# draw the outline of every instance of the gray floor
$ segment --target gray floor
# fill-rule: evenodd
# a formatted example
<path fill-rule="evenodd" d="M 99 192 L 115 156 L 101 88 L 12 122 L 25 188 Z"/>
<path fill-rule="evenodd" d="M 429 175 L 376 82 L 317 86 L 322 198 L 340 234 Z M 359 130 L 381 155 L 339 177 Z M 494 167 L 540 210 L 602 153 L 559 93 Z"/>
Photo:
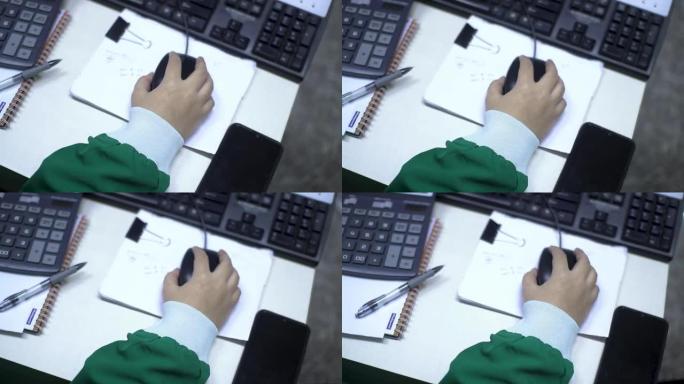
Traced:
<path fill-rule="evenodd" d="M 681 149 L 684 144 L 684 85 L 684 62 L 682 52 L 684 45 L 684 23 L 680 23 L 684 18 L 684 1 L 674 0 L 665 43 L 656 62 L 654 73 L 648 81 L 637 123 L 634 139 L 636 143 L 636 151 L 623 188 L 628 191 L 663 191 L 684 190 L 684 159 Z"/>
<path fill-rule="evenodd" d="M 309 312 L 308 323 L 311 329 L 310 341 L 299 381 L 300 384 L 326 384 L 341 383 L 341 268 L 339 260 L 341 260 L 341 237 L 340 206 L 338 198 L 331 221 L 330 233 L 326 245 L 326 251 L 316 270 Z"/>
<path fill-rule="evenodd" d="M 283 139 L 284 154 L 270 186 L 272 191 L 341 191 L 341 138 L 339 132 L 339 122 L 341 118 L 340 98 L 341 92 L 341 42 L 340 38 L 341 28 L 341 0 L 335 0 L 332 5 L 326 30 L 311 67 L 299 90 Z"/>
<path fill-rule="evenodd" d="M 665 317 L 669 324 L 669 330 L 666 348 L 661 370 L 660 375 L 660 380 L 684 380 L 684 357 L 682 354 L 684 350 L 684 239 L 680 238 L 679 251 L 675 258 L 670 264 L 665 313 Z"/>

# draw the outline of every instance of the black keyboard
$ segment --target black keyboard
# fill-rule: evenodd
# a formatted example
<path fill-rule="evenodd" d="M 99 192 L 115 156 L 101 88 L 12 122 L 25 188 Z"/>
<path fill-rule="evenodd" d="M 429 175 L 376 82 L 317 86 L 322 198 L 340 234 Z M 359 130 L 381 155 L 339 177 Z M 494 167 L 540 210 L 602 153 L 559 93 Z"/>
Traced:
<path fill-rule="evenodd" d="M 68 246 L 69 241 L 76 222 L 80 198 L 79 194 L 58 194 L 0 193 L 0 270 L 4 271 L 37 275 L 48 275 L 56 273 L 61 269 Z"/>
<path fill-rule="evenodd" d="M 399 44 L 413 0 L 371 0 L 366 4 L 350 0 L 343 0 L 342 63 L 342 74 L 357 77 L 376 78 L 387 73 L 396 49 Z"/>
<path fill-rule="evenodd" d="M 428 238 L 434 200 L 434 195 L 426 196 L 406 194 L 376 194 L 365 193 L 361 194 L 343 194 L 342 217 L 342 272 L 347 275 L 380 279 L 391 279 L 406 280 L 417 274 L 423 249 Z"/>
<path fill-rule="evenodd" d="M 445 202 L 488 210 L 494 210 L 548 225 L 555 225 L 554 212 L 562 230 L 606 243 L 623 245 L 635 253 L 669 262 L 674 257 L 682 219 L 682 200 L 655 193 L 586 193 L 582 194 L 568 193 L 540 194 L 463 194 L 439 194 L 438 199 Z"/>
<path fill-rule="evenodd" d="M 201 214 L 208 231 L 255 246 L 273 249 L 277 256 L 282 256 L 311 265 L 317 265 L 321 257 L 324 240 L 328 233 L 330 204 L 291 193 L 274 194 L 246 193 L 221 194 L 215 193 L 190 194 L 170 193 L 155 194 L 145 193 L 130 193 L 102 194 L 98 193 L 96 196 L 131 207 L 143 209 L 202 228 Z"/>
<path fill-rule="evenodd" d="M 0 50 L 0 67 L 23 69 L 35 66 L 39 60 L 45 44 L 49 37 L 52 28 L 60 12 L 61 0 L 0 0 Z"/>
<path fill-rule="evenodd" d="M 298 81 L 303 80 L 324 30 L 325 20 L 318 16 L 300 9 L 275 0 L 101 0 L 110 3 L 129 8 L 141 14 L 184 32 L 184 14 L 187 18 L 188 26 L 191 35 L 229 53 L 254 60 L 262 67 L 279 75 Z"/>
<path fill-rule="evenodd" d="M 538 39 L 580 55 L 602 61 L 610 67 L 633 76 L 646 77 L 651 75 L 656 57 L 664 39 L 666 26 L 666 18 L 651 12 L 613 0 L 423 0 L 427 3 L 439 5 L 449 10 L 463 11 L 475 14 L 515 30 L 529 34 L 532 23 Z"/>

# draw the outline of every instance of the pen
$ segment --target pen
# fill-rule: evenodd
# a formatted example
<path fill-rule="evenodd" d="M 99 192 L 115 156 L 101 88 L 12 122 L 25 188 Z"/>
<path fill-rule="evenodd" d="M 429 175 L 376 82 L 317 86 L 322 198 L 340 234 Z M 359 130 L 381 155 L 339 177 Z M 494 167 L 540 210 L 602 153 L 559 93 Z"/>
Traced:
<path fill-rule="evenodd" d="M 23 71 L 4 80 L 0 81 L 0 90 L 10 87 L 22 81 L 33 77 L 42 72 L 51 68 L 59 63 L 62 59 L 54 59 L 56 60 L 51 60 L 44 64 L 32 67 Z"/>
<path fill-rule="evenodd" d="M 46 289 L 51 285 L 61 282 L 67 277 L 81 269 L 87 263 L 83 262 L 68 268 L 51 276 L 39 283 L 29 288 L 23 290 L 7 297 L 0 304 L 0 312 L 7 310 L 25 301 Z"/>
<path fill-rule="evenodd" d="M 346 93 L 342 95 L 342 105 L 346 104 L 373 91 L 378 88 L 388 84 L 396 79 L 401 77 L 410 71 L 413 67 L 406 67 L 381 77 L 355 90 Z"/>
<path fill-rule="evenodd" d="M 397 288 L 388 293 L 375 298 L 362 305 L 356 313 L 356 318 L 361 318 L 375 311 L 381 307 L 401 296 L 411 289 L 419 285 L 439 272 L 443 267 L 443 265 L 433 268 L 411 279 Z"/>

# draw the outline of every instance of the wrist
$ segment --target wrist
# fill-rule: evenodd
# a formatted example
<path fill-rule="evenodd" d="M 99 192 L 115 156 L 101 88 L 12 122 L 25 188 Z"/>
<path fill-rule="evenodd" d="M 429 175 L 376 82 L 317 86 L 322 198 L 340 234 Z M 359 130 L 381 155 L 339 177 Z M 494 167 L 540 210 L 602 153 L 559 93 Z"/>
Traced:
<path fill-rule="evenodd" d="M 560 351 L 564 358 L 570 360 L 572 348 L 579 330 L 579 327 L 573 318 L 561 309 L 549 303 L 535 300 L 531 300 L 523 303 L 523 318 L 510 330 L 525 336 L 531 336 L 536 338 Z"/>

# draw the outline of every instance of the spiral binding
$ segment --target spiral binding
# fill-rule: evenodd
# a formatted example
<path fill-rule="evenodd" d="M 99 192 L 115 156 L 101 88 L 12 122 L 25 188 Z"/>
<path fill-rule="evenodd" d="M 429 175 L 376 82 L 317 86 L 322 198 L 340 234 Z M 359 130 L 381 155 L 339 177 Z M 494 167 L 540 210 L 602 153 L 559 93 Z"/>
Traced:
<path fill-rule="evenodd" d="M 391 336 L 394 338 L 401 338 L 407 326 L 414 307 L 417 295 L 421 286 L 410 289 L 406 299 L 395 328 L 394 332 Z M 442 224 L 437 218 L 423 250 L 419 267 L 418 274 L 422 274 L 426 271 L 438 237 L 441 232 Z"/>
<path fill-rule="evenodd" d="M 357 136 L 361 136 L 370 124 L 384 96 L 386 90 L 386 86 L 383 86 L 375 91 L 371 99 L 371 100 L 357 126 L 354 135 Z M 399 45 L 391 63 L 388 72 L 393 72 L 397 70 L 409 45 L 416 33 L 418 28 L 418 24 L 415 20 L 411 20 L 411 23 L 406 33 L 402 39 Z"/>
<path fill-rule="evenodd" d="M 55 284 L 50 288 L 47 298 L 40 311 L 32 332 L 41 333 L 48 319 L 60 290 L 62 282 Z M 69 267 L 80 243 L 88 224 L 88 221 L 86 217 L 82 217 L 79 222 L 70 240 L 67 251 L 60 271 L 62 271 Z"/>
<path fill-rule="evenodd" d="M 0 128 L 5 128 L 14 117 L 34 82 L 34 77 L 23 81 L 19 89 L 0 120 Z M 38 60 L 37 65 L 44 64 L 48 59 L 59 38 L 70 21 L 71 17 L 69 13 L 65 12 L 60 19 L 56 27 L 50 36 Z"/>

